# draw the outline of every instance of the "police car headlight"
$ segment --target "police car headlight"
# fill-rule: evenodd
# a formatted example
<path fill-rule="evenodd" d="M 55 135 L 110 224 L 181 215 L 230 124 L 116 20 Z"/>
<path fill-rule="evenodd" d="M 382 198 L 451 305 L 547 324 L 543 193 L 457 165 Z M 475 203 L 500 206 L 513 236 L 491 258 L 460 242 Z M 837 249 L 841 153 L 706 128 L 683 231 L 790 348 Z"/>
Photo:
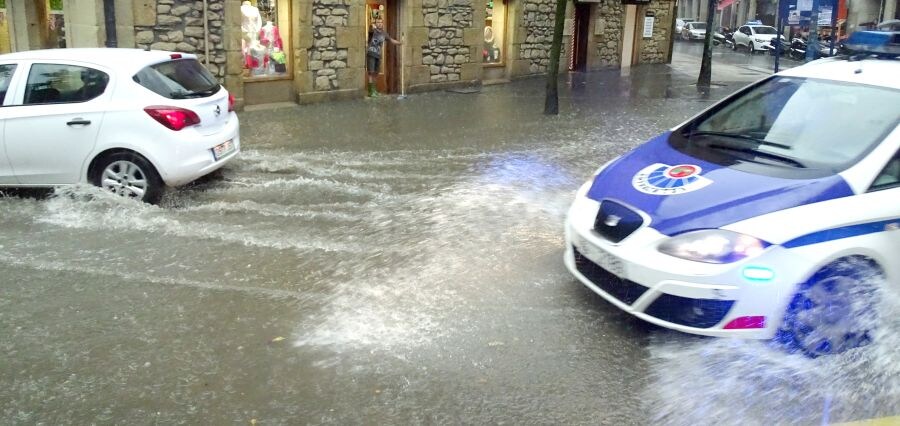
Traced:
<path fill-rule="evenodd" d="M 678 258 L 707 263 L 721 264 L 735 262 L 748 257 L 753 257 L 761 253 L 769 244 L 754 237 L 726 230 L 701 230 L 678 235 L 662 243 L 657 249 L 661 252 Z"/>

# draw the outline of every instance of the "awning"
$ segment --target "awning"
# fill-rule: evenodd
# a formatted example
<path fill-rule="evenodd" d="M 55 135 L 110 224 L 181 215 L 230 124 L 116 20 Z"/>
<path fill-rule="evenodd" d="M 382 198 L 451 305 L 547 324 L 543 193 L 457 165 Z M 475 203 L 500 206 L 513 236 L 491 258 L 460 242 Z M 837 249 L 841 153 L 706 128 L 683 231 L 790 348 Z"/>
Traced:
<path fill-rule="evenodd" d="M 717 6 L 717 10 L 720 11 L 729 6 L 735 1 L 733 0 L 723 0 L 719 1 Z"/>

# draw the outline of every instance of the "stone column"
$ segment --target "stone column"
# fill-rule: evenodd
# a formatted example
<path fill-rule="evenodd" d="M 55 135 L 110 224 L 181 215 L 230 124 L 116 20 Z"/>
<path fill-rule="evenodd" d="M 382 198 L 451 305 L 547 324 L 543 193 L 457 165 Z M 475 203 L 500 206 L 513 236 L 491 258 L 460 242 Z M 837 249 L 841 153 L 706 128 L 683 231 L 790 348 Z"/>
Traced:
<path fill-rule="evenodd" d="M 224 85 L 229 92 L 235 96 L 235 109 L 242 109 L 244 105 L 244 95 L 242 74 L 243 70 L 243 56 L 241 48 L 242 31 L 241 27 L 240 0 L 226 0 L 220 4 L 221 8 L 210 6 L 210 11 L 220 15 L 222 19 L 221 23 L 222 35 L 218 42 L 222 44 L 225 63 L 224 72 L 222 77 Z M 211 37 L 210 42 L 218 41 Z"/>
<path fill-rule="evenodd" d="M 63 4 L 65 15 L 66 41 L 66 47 L 74 48 L 81 47 L 104 47 L 106 42 L 105 31 L 105 20 L 102 0 L 64 0 Z"/>

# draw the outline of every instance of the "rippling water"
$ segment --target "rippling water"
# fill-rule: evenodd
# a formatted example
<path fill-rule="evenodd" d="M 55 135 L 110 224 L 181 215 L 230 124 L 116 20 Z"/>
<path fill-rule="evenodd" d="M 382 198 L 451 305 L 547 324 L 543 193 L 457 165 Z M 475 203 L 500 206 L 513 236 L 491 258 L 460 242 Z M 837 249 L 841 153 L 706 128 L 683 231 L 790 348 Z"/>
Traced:
<path fill-rule="evenodd" d="M 784 353 L 764 342 L 705 339 L 658 330 L 621 313 L 579 285 L 562 266 L 562 221 L 575 189 L 600 164 L 692 114 L 706 103 L 658 97 L 651 86 L 625 85 L 617 81 L 598 81 L 607 97 L 601 101 L 572 89 L 572 108 L 558 118 L 546 118 L 525 105 L 537 98 L 541 85 L 523 83 L 524 90 L 485 89 L 490 98 L 430 93 L 393 104 L 352 103 L 244 114 L 244 148 L 239 158 L 218 174 L 167 194 L 160 207 L 128 202 L 89 187 L 64 188 L 47 197 L 0 197 L 0 348 L 6 356 L 0 368 L 0 412 L 10 423 L 245 423 L 253 419 L 277 423 L 815 424 L 832 419 L 852 419 L 900 413 L 898 383 L 896 306 L 886 302 L 889 321 L 875 345 L 835 357 L 812 360 Z M 339 124 L 335 117 L 361 117 L 360 121 Z"/>

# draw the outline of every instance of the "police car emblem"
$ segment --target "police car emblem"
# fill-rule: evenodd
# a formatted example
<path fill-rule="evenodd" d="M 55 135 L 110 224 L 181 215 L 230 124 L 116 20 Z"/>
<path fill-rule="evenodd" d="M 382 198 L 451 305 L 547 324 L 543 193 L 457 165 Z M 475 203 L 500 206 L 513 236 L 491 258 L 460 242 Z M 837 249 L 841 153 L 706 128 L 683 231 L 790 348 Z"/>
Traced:
<path fill-rule="evenodd" d="M 641 170 L 632 178 L 632 184 L 637 191 L 653 195 L 677 195 L 698 190 L 712 183 L 711 179 L 701 176 L 701 168 L 696 165 L 685 164 L 672 166 L 660 163 L 656 163 Z"/>

